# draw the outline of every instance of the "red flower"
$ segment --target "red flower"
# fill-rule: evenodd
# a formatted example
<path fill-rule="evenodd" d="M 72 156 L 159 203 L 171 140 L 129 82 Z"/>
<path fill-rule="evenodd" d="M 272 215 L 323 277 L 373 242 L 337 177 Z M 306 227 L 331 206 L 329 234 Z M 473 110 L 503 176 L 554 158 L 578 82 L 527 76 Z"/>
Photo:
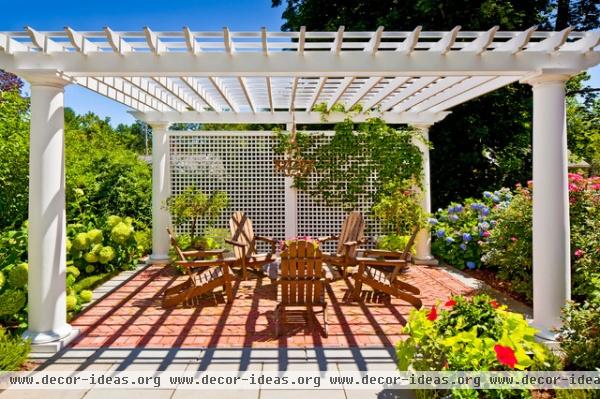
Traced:
<path fill-rule="evenodd" d="M 509 367 L 514 368 L 517 362 L 514 351 L 512 348 L 496 344 L 494 347 L 496 354 L 497 359 L 500 363 Z"/>
<path fill-rule="evenodd" d="M 500 306 L 498 302 L 494 300 L 490 302 L 490 305 L 495 309 L 499 307 Z"/>
<path fill-rule="evenodd" d="M 452 308 L 456 303 L 456 301 L 452 299 L 449 299 L 445 304 L 445 305 L 443 306 Z"/>
<path fill-rule="evenodd" d="M 581 249 L 577 249 L 574 253 L 574 255 L 578 258 L 583 256 L 584 255 L 584 251 Z"/>
<path fill-rule="evenodd" d="M 431 309 L 428 313 L 427 316 L 428 320 L 433 321 L 435 321 L 436 320 L 438 315 L 437 314 L 437 308 L 434 306 L 433 305 Z"/>

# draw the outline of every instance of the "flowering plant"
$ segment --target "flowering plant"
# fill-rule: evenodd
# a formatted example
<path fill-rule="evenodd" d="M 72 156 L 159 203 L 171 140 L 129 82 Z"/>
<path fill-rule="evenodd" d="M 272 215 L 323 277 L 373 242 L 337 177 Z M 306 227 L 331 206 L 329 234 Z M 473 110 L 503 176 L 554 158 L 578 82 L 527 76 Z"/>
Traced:
<path fill-rule="evenodd" d="M 492 216 L 497 222 L 495 228 L 490 231 L 490 237 L 482 243 L 483 262 L 498 269 L 498 277 L 511 283 L 511 290 L 524 296 L 526 300 L 532 300 L 532 198 L 534 194 L 534 185 L 530 181 L 526 187 L 517 186 L 513 193 L 513 198 L 507 208 L 493 209 Z M 585 178 L 578 174 L 569 174 L 569 190 L 571 234 L 572 292 L 575 299 L 582 300 L 587 298 L 595 291 L 600 291 L 600 177 Z"/>
<path fill-rule="evenodd" d="M 470 299 L 459 296 L 454 296 L 431 307 L 412 311 L 407 324 L 403 329 L 403 333 L 408 335 L 407 340 L 397 343 L 398 370 L 441 371 L 476 371 L 523 370 L 548 370 L 556 367 L 554 358 L 546 347 L 536 341 L 534 337 L 536 330 L 530 326 L 521 314 L 511 312 L 486 295 L 478 295 Z"/>
<path fill-rule="evenodd" d="M 434 241 L 432 247 L 434 254 L 446 262 L 460 269 L 473 269 L 481 267 L 481 244 L 487 240 L 496 223 L 492 213 L 492 209 L 506 209 L 512 198 L 512 193 L 507 188 L 492 192 L 485 191 L 481 199 L 468 198 L 464 204 L 452 203 L 445 209 L 438 209 L 433 218 L 428 218 Z"/>

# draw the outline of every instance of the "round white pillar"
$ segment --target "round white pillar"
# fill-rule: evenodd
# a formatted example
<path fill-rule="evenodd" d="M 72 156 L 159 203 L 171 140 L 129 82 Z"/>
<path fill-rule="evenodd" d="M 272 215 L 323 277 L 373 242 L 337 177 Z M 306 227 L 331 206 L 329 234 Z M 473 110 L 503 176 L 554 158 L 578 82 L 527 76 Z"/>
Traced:
<path fill-rule="evenodd" d="M 569 222 L 568 165 L 565 102 L 565 83 L 568 75 L 541 75 L 526 81 L 533 86 L 533 319 L 533 325 L 540 330 L 539 336 L 552 340 L 555 336 L 554 330 L 561 325 L 561 310 L 570 298 L 570 226 Z"/>
<path fill-rule="evenodd" d="M 45 344 L 55 341 L 59 341 L 71 334 L 72 328 L 66 321 L 66 226 L 65 193 L 64 138 L 64 86 L 66 82 L 56 79 L 28 79 L 31 84 L 31 109 L 29 171 L 29 226 L 28 257 L 29 265 L 28 288 L 28 328 L 24 334 L 24 338 L 30 338 L 33 344 Z"/>
<path fill-rule="evenodd" d="M 417 145 L 423 154 L 423 160 L 422 167 L 423 173 L 421 195 L 421 206 L 426 213 L 431 213 L 431 198 L 430 175 L 430 166 L 429 147 L 427 143 L 429 139 L 429 129 L 430 125 L 414 125 L 419 131 L 424 140 L 415 140 L 415 145 Z M 424 226 L 418 233 L 416 239 L 416 250 L 415 263 L 420 264 L 437 264 L 436 260 L 431 253 L 431 234 L 428 226 Z"/>
<path fill-rule="evenodd" d="M 169 152 L 168 123 L 151 123 L 152 131 L 152 235 L 152 242 L 153 246 L 150 261 L 153 263 L 164 263 L 169 261 L 168 255 L 170 244 L 169 238 L 166 230 L 169 225 L 169 213 L 165 208 L 165 204 L 170 194 L 169 171 Z"/>

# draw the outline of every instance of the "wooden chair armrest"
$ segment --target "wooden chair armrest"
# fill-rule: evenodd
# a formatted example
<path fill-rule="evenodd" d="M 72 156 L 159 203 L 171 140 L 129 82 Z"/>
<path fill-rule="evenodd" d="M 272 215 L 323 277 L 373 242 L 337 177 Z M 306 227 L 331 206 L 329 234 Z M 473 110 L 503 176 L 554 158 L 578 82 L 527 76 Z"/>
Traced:
<path fill-rule="evenodd" d="M 174 263 L 178 266 L 181 266 L 190 269 L 197 268 L 201 268 L 217 266 L 223 266 L 224 264 L 223 260 L 221 259 L 214 259 L 212 260 L 208 260 L 186 261 L 177 261 Z"/>
<path fill-rule="evenodd" d="M 225 239 L 225 242 L 231 245 L 233 245 L 239 247 L 244 248 L 246 245 L 233 240 L 227 239 Z"/>
<path fill-rule="evenodd" d="M 377 257 L 398 258 L 402 258 L 403 256 L 403 252 L 378 249 L 371 249 L 363 251 L 363 255 L 366 257 Z"/>
<path fill-rule="evenodd" d="M 330 241 L 334 240 L 338 240 L 339 238 L 339 236 L 328 236 L 324 237 L 321 237 L 317 238 L 317 241 L 322 242 Z"/>
<path fill-rule="evenodd" d="M 352 247 L 356 246 L 360 244 L 360 242 L 356 241 L 349 241 L 342 244 L 347 247 Z"/>
<path fill-rule="evenodd" d="M 218 249 L 216 250 L 200 250 L 186 251 L 182 252 L 185 257 L 189 257 L 194 259 L 203 258 L 208 258 L 216 256 L 216 257 L 221 258 L 223 257 L 224 253 L 228 252 L 227 251 L 222 249 Z"/>
<path fill-rule="evenodd" d="M 360 266 L 372 267 L 376 269 L 379 267 L 395 267 L 399 265 L 404 265 L 408 266 L 408 263 L 404 260 L 401 259 L 385 260 L 373 258 L 369 258 L 359 257 L 357 260 Z"/>

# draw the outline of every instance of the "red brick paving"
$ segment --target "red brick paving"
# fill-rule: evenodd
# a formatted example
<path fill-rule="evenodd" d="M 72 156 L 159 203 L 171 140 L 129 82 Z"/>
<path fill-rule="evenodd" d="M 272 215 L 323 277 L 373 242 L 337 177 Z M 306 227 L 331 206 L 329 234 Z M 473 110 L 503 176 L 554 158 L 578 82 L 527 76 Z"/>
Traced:
<path fill-rule="evenodd" d="M 254 275 L 247 281 L 236 281 L 234 285 L 235 300 L 228 305 L 220 291 L 203 297 L 193 306 L 165 309 L 161 307 L 162 292 L 180 277 L 169 267 L 153 265 L 145 269 L 73 320 L 71 324 L 82 332 L 72 346 L 79 348 L 119 347 L 128 348 L 210 347 L 229 348 L 249 347 L 258 348 L 351 347 L 390 346 L 402 338 L 400 331 L 412 307 L 399 299 L 374 296 L 369 287 L 364 286 L 365 303 L 350 302 L 348 293 L 352 290 L 352 279 L 346 279 L 333 282 L 327 296 L 328 304 L 328 338 L 323 337 L 320 333 L 321 314 L 316 315 L 318 322 L 306 316 L 305 312 L 292 310 L 286 313 L 289 322 L 285 327 L 282 337 L 274 337 L 273 313 L 276 303 L 276 289 L 269 279 Z M 404 280 L 420 288 L 424 306 L 429 307 L 452 294 L 471 294 L 472 290 L 439 267 L 411 266 L 403 276 Z"/>

